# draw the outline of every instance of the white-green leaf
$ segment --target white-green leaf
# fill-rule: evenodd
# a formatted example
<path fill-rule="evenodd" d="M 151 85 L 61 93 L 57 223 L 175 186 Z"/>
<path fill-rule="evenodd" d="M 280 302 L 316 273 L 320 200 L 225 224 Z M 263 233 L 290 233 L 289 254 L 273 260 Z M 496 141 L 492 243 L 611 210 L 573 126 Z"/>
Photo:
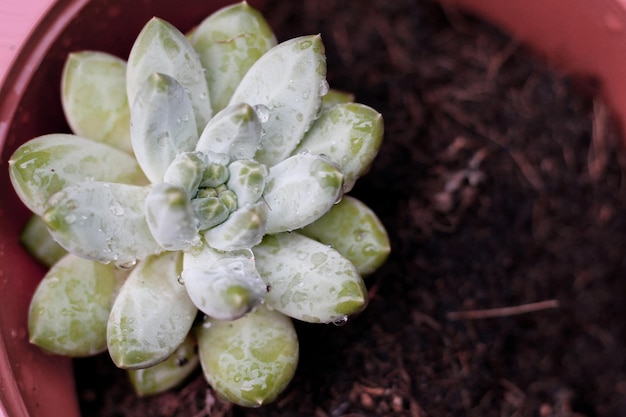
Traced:
<path fill-rule="evenodd" d="M 238 208 L 235 212 L 231 213 L 227 220 L 220 224 L 203 232 L 206 243 L 218 250 L 225 251 L 248 249 L 260 242 L 266 232 L 266 225 L 269 213 L 267 205 L 262 201 L 256 203 L 243 206 Z"/>
<path fill-rule="evenodd" d="M 253 106 L 262 105 L 268 109 L 268 120 L 263 123 L 264 134 L 261 140 L 261 147 L 254 158 L 269 166 L 275 165 L 291 154 L 317 116 L 321 103 L 321 96 L 327 92 L 324 46 L 319 35 L 294 38 L 284 42 L 271 49 L 258 60 L 245 75 L 230 101 L 230 104 L 245 103 Z"/>
<path fill-rule="evenodd" d="M 183 86 L 170 76 L 157 73 L 148 76 L 132 105 L 131 122 L 131 139 L 136 158 L 148 178 L 154 183 L 161 182 L 166 170 L 178 153 L 193 151 L 198 139 L 196 122 L 191 102 Z"/>
<path fill-rule="evenodd" d="M 348 316 L 364 309 L 367 303 L 367 291 L 362 279 L 350 261 L 328 246 L 295 232 L 266 236 L 261 244 L 253 248 L 257 269 L 270 288 L 266 301 L 270 306 L 293 318 L 312 323 L 326 323 L 344 321 Z"/>
<path fill-rule="evenodd" d="M 190 376 L 199 364 L 199 357 L 197 351 L 197 343 L 195 338 L 190 332 L 184 342 L 172 353 L 168 359 L 156 365 L 142 369 L 131 369 L 127 370 L 132 386 L 139 397 L 154 395 L 175 387 L 182 383 L 186 378 Z"/>
<path fill-rule="evenodd" d="M 202 250 L 198 250 L 185 252 L 184 268 L 182 273 L 182 277 L 189 296 L 197 307 L 208 316 L 223 320 L 233 320 L 243 316 L 261 303 L 267 291 L 266 286 L 256 270 L 253 258 L 237 253 L 223 253 L 206 247 Z"/>
<path fill-rule="evenodd" d="M 229 156 L 230 160 L 245 159 L 252 159 L 259 146 L 259 142 L 261 137 L 261 123 L 254 108 L 244 103 L 240 103 L 228 107 L 217 113 L 213 119 L 208 123 L 201 135 L 196 146 L 196 151 L 202 152 L 209 155 L 214 154 L 224 154 Z"/>
<path fill-rule="evenodd" d="M 270 234 L 298 229 L 311 223 L 326 213 L 341 196 L 343 175 L 337 167 L 324 158 L 316 155 L 308 154 L 297 154 L 270 168 L 263 198 L 268 206 L 268 215 L 266 233 Z"/>
<path fill-rule="evenodd" d="M 167 75 L 175 79 L 188 91 L 193 107 L 197 124 L 199 131 L 203 128 L 212 116 L 212 111 L 208 88 L 203 68 L 197 53 L 182 33 L 168 22 L 158 18 L 152 18 L 144 27 L 138 36 L 132 48 L 128 59 L 127 74 L 127 92 L 131 109 L 140 88 L 147 77 L 155 72 Z"/>
<path fill-rule="evenodd" d="M 47 207 L 46 203 L 51 196 L 65 187 L 86 181 L 102 181 L 132 184 L 144 184 L 148 182 L 135 159 L 127 153 L 106 144 L 67 134 L 49 134 L 30 140 L 18 148 L 9 160 L 9 172 L 12 184 L 19 197 L 30 210 L 39 215 L 43 214 Z"/>
<path fill-rule="evenodd" d="M 170 251 L 187 249 L 192 246 L 200 244 L 200 237 L 198 233 L 198 225 L 194 209 L 186 191 L 176 186 L 165 183 L 159 183 L 151 189 L 145 200 L 145 210 L 146 220 L 153 237 L 163 248 Z"/>
<path fill-rule="evenodd" d="M 242 2 L 222 9 L 208 17 L 194 30 L 191 42 L 199 54 L 201 62 L 206 70 L 206 76 L 213 108 L 216 112 L 226 107 L 235 89 L 249 68 L 266 52 L 276 44 L 276 39 L 269 25 L 261 14 L 245 2 Z"/>
<path fill-rule="evenodd" d="M 107 342 L 109 352 L 115 364 L 121 368 L 135 369 L 149 367 L 166 360 L 185 339 L 195 318 L 197 310 L 189 298 L 184 286 L 178 282 L 182 266 L 182 252 L 167 252 L 162 254 L 149 257 L 138 263 L 123 285 L 113 305 L 107 327 Z"/>
<path fill-rule="evenodd" d="M 28 320 L 29 336 L 32 343 L 49 352 L 61 355 L 75 357 L 91 356 L 106 350 L 106 325 L 116 289 L 119 285 L 114 266 L 87 260 L 68 254 L 51 268 L 38 286 L 31 301 Z"/>
<path fill-rule="evenodd" d="M 44 213 L 43 218 L 56 241 L 68 251 L 82 257 L 106 263 L 111 262 L 122 265 L 132 263 L 149 255 L 162 252 L 163 248 L 152 237 L 145 218 L 144 203 L 150 188 L 123 184 L 96 182 L 84 182 L 64 189 L 51 197 L 48 211 Z"/>
<path fill-rule="evenodd" d="M 247 407 L 257 407 L 271 402 L 285 389 L 293 377 L 297 366 L 299 350 L 297 335 L 290 319 L 277 311 L 271 311 L 261 306 L 254 311 L 235 321 L 222 321 L 211 319 L 206 320 L 204 324 L 198 327 L 196 333 L 198 340 L 200 360 L 205 377 L 211 386 L 217 391 L 219 395 L 236 404 Z"/>
<path fill-rule="evenodd" d="M 190 198 L 194 197 L 203 178 L 206 163 L 202 157 L 196 152 L 184 152 L 178 154 L 166 170 L 163 177 L 163 182 L 182 188 Z"/>
<path fill-rule="evenodd" d="M 333 206 L 329 212 L 313 223 L 298 231 L 303 234 L 335 249 L 353 263 L 361 276 L 369 275 L 381 266 L 387 258 L 390 251 L 390 244 L 388 235 L 382 223 L 373 211 L 362 202 L 350 196 L 344 196 L 341 202 Z"/>
<path fill-rule="evenodd" d="M 98 141 L 104 142 L 132 154 L 132 147 L 130 139 L 130 111 L 126 91 L 126 62 L 119 58 L 103 52 L 87 51 L 70 53 L 65 64 L 62 77 L 61 92 L 62 105 L 68 123 L 75 134 Z"/>
<path fill-rule="evenodd" d="M 357 103 L 342 103 L 334 106 L 320 115 L 306 135 L 294 153 L 307 152 L 319 155 L 324 155 L 340 166 L 344 176 L 344 192 L 351 190 L 356 180 L 366 172 L 377 154 L 382 142 L 383 134 L 383 120 L 381 115 L 370 107 Z"/>

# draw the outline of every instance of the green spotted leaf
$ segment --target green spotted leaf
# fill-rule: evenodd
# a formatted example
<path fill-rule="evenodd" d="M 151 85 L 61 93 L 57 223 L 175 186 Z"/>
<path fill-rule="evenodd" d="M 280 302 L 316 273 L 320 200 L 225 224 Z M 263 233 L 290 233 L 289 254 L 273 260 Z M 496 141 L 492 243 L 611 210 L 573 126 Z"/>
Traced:
<path fill-rule="evenodd" d="M 66 356 L 77 357 L 91 356 L 106 350 L 106 325 L 116 289 L 119 287 L 119 279 L 114 266 L 87 260 L 68 254 L 50 269 L 38 286 L 31 301 L 28 320 L 29 336 L 32 343 L 49 352 Z"/>
<path fill-rule="evenodd" d="M 166 360 L 186 338 L 197 312 L 195 305 L 191 302 L 183 285 L 179 283 L 178 277 L 182 269 L 182 252 L 166 252 L 159 255 L 151 256 L 138 263 L 123 285 L 113 305 L 107 326 L 107 342 L 109 353 L 115 364 L 121 368 L 133 369 L 149 367 Z"/>
<path fill-rule="evenodd" d="M 130 369 L 127 371 L 132 385 L 137 395 L 141 397 L 158 394 L 175 387 L 179 385 L 188 377 L 193 373 L 199 364 L 199 357 L 197 353 L 197 343 L 194 336 L 190 333 L 182 344 L 172 353 L 168 359 L 156 365 L 147 368 L 139 369 Z"/>
<path fill-rule="evenodd" d="M 344 192 L 351 190 L 357 179 L 367 171 L 377 154 L 382 142 L 383 134 L 383 120 L 381 115 L 370 107 L 357 103 L 342 103 L 334 106 L 322 114 L 307 133 L 295 152 L 307 152 L 319 155 L 324 155 L 339 166 L 344 174 Z"/>
<path fill-rule="evenodd" d="M 236 321 L 224 321 L 208 319 L 197 328 L 196 334 L 198 339 L 200 360 L 205 377 L 220 396 L 238 405 L 249 407 L 257 407 L 271 402 L 284 390 L 293 377 L 298 363 L 298 341 L 296 332 L 290 319 L 277 311 L 273 311 L 261 306 L 254 311 Z"/>
<path fill-rule="evenodd" d="M 198 52 L 202 63 L 206 71 L 206 76 L 213 108 L 216 112 L 226 107 L 237 86 L 250 67 L 266 52 L 276 44 L 276 39 L 269 25 L 261 14 L 245 2 L 223 8 L 205 19 L 193 32 L 191 36 L 191 43 Z"/>
<path fill-rule="evenodd" d="M 65 64 L 62 77 L 61 96 L 63 109 L 68 123 L 75 134 L 98 141 L 103 142 L 132 154 L 132 147 L 130 139 L 130 109 L 127 98 L 126 89 L 126 62 L 115 56 L 101 52 L 91 51 L 82 51 L 69 54 Z"/>
<path fill-rule="evenodd" d="M 313 223 L 303 228 L 298 232 L 332 247 L 352 262 L 362 276 L 371 274 L 382 265 L 387 258 L 390 251 L 390 243 L 386 230 L 374 212 L 362 202 L 350 196 L 344 196 L 341 202 L 332 207 L 329 212 Z"/>
<path fill-rule="evenodd" d="M 295 232 L 266 236 L 261 244 L 253 248 L 257 269 L 270 288 L 266 300 L 267 304 L 279 311 L 298 320 L 315 323 L 326 323 L 344 321 L 348 316 L 364 309 L 367 303 L 367 292 L 362 279 L 350 261 L 328 246 Z"/>
<path fill-rule="evenodd" d="M 29 209 L 40 216 L 47 208 L 48 199 L 57 192 L 68 186 L 87 181 L 101 181 L 132 184 L 147 184 L 146 179 L 135 159 L 127 153 L 106 144 L 67 134 L 49 134 L 30 140 L 18 148 L 9 160 L 9 172 L 12 184 L 19 197 Z"/>

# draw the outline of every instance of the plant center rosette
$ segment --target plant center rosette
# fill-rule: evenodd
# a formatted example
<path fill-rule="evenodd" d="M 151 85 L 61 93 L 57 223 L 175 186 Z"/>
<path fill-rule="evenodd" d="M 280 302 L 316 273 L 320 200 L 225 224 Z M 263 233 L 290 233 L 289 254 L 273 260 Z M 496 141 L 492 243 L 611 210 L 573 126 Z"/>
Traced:
<path fill-rule="evenodd" d="M 207 380 L 222 397 L 244 406 L 258 406 L 274 400 L 292 379 L 298 360 L 298 339 L 291 319 L 317 323 L 341 322 L 366 307 L 367 293 L 363 278 L 381 266 L 390 251 L 387 233 L 375 214 L 359 200 L 344 195 L 371 164 L 382 142 L 383 124 L 380 114 L 365 105 L 354 103 L 351 95 L 327 88 L 324 47 L 320 36 L 303 36 L 279 44 L 262 15 L 244 2 L 219 10 L 186 35 L 162 19 L 152 18 L 138 36 L 126 61 L 102 52 L 83 51 L 69 55 L 62 78 L 62 103 L 72 134 L 49 134 L 31 140 L 16 150 L 9 163 L 12 184 L 25 205 L 34 213 L 21 238 L 29 251 L 51 267 L 33 296 L 29 316 L 30 341 L 49 352 L 78 358 L 107 351 L 116 365 L 127 370 L 139 395 L 158 393 L 180 383 L 200 364 Z"/>

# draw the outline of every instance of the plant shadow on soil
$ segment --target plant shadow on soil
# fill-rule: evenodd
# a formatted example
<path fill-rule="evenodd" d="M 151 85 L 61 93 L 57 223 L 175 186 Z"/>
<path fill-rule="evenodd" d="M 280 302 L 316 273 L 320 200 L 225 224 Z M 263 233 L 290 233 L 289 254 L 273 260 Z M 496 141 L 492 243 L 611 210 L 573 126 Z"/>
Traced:
<path fill-rule="evenodd" d="M 369 204 L 379 215 L 389 232 L 393 250 L 386 264 L 367 280 L 370 296 L 369 308 L 342 327 L 296 323 L 301 343 L 300 364 L 293 382 L 275 403 L 256 409 L 241 409 L 216 399 L 198 371 L 184 387 L 150 398 L 136 399 L 123 372 L 113 368 L 107 355 L 76 361 L 77 385 L 83 416 L 413 416 L 626 416 L 626 313 L 623 298 L 626 294 L 626 199 L 620 135 L 602 101 L 595 98 L 596 82 L 584 77 L 564 77 L 514 41 L 486 23 L 442 8 L 431 0 L 374 0 L 357 9 L 352 2 L 328 1 L 280 2 L 264 12 L 281 40 L 310 33 L 321 33 L 327 49 L 330 87 L 354 92 L 358 101 L 376 108 L 385 118 L 385 142 L 370 172 L 358 182 L 351 194 Z M 474 318 L 465 311 L 495 309 L 493 318 Z M 519 315 L 516 308 L 530 304 L 531 311 Z"/>

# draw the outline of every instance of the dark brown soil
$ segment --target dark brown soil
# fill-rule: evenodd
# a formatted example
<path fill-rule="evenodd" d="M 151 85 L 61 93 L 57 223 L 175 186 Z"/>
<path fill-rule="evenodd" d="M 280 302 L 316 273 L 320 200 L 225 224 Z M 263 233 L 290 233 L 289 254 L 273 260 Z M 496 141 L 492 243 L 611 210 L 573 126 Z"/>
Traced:
<path fill-rule="evenodd" d="M 248 411 L 219 401 L 198 373 L 181 389 L 147 399 L 135 398 L 123 372 L 114 369 L 106 356 L 76 362 L 79 395 L 85 416 L 188 416 L 306 416 L 325 417 L 354 416 L 568 416 L 605 417 L 626 415 L 626 229 L 626 196 L 618 145 L 621 140 L 602 101 L 587 94 L 594 83 L 573 81 L 548 68 L 542 61 L 493 28 L 470 17 L 444 11 L 430 0 L 316 1 L 280 1 L 264 12 L 280 39 L 321 32 L 327 48 L 330 86 L 355 92 L 358 101 L 372 106 L 385 115 L 386 139 L 375 165 L 351 193 L 375 208 L 390 233 L 393 252 L 385 266 L 367 280 L 371 297 L 367 310 L 341 327 L 297 324 L 301 345 L 301 359 L 294 382 L 274 404 Z M 488 309 L 493 318 L 482 318 L 466 311 Z"/>

